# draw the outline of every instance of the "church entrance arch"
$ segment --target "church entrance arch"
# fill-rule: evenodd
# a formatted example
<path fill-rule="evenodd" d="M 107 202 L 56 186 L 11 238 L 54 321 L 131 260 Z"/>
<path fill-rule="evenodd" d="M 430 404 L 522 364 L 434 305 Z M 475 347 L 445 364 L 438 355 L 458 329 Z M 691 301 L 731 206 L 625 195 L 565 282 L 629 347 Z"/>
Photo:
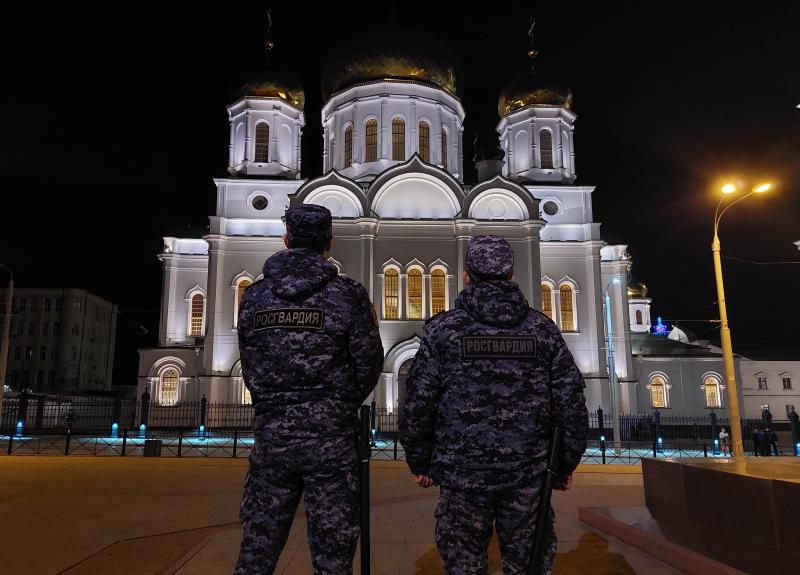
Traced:
<path fill-rule="evenodd" d="M 405 403 L 406 395 L 406 382 L 408 378 L 414 361 L 414 357 L 405 360 L 400 366 L 398 370 L 397 381 L 397 399 L 398 409 L 402 409 Z"/>

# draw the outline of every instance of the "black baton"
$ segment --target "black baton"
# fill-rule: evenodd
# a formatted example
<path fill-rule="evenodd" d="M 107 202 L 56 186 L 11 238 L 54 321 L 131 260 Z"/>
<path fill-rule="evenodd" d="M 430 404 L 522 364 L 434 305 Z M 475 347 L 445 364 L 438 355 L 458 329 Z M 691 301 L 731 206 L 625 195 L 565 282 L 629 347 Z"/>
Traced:
<path fill-rule="evenodd" d="M 360 416 L 361 420 L 360 455 L 360 549 L 361 575 L 369 575 L 370 571 L 370 519 L 369 496 L 369 460 L 371 452 L 370 413 L 370 407 L 362 404 Z"/>
<path fill-rule="evenodd" d="M 549 518 L 551 497 L 554 486 L 560 479 L 557 471 L 561 457 L 563 430 L 560 426 L 555 426 L 553 433 L 552 442 L 550 446 L 550 454 L 544 480 L 540 503 L 537 515 L 534 544 L 529 571 L 529 575 L 540 575 L 544 559 L 547 522 Z"/>

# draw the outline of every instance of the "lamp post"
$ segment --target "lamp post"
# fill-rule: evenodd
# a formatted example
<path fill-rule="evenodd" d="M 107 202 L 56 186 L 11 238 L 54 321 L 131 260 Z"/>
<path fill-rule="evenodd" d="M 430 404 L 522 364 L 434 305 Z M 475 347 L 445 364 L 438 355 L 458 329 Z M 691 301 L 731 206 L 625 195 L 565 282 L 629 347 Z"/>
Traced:
<path fill-rule="evenodd" d="M 620 415 L 619 398 L 620 394 L 617 388 L 617 381 L 615 369 L 614 351 L 610 300 L 609 289 L 612 284 L 619 284 L 619 278 L 615 278 L 606 285 L 604 296 L 604 303 L 606 323 L 608 355 L 609 359 L 609 369 L 610 395 L 612 423 L 614 436 L 615 452 L 620 453 L 620 424 L 619 419 Z"/>
<path fill-rule="evenodd" d="M 12 270 L 5 265 L 0 264 L 0 268 L 7 270 L 9 275 L 9 280 L 6 292 L 5 305 L 2 326 L 2 341 L 0 344 L 0 411 L 2 408 L 5 381 L 6 379 L 7 361 L 9 348 L 10 328 L 10 324 L 12 308 L 13 288 L 14 284 Z"/>
<path fill-rule="evenodd" d="M 719 224 L 725 212 L 733 206 L 749 197 L 755 193 L 763 193 L 770 189 L 771 184 L 765 183 L 754 186 L 749 193 L 730 203 L 721 210 L 722 205 L 729 196 L 739 190 L 736 184 L 728 183 L 721 188 L 723 195 L 718 204 L 715 214 L 712 248 L 721 327 L 720 333 L 723 356 L 732 444 L 734 457 L 744 457 L 739 407 L 730 331 L 728 323 L 721 264 L 720 247 L 720 241 L 718 235 Z"/>

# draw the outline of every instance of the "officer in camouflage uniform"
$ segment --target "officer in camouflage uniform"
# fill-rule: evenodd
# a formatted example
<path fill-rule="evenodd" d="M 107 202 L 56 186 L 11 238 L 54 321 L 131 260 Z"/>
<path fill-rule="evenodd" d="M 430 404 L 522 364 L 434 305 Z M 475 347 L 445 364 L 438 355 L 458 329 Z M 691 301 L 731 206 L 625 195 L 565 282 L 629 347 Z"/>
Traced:
<path fill-rule="evenodd" d="M 337 268 L 326 259 L 332 236 L 331 212 L 322 206 L 304 205 L 287 209 L 285 219 L 287 235 L 283 237 L 288 249 L 269 257 L 263 266 L 264 279 L 251 285 L 243 294 L 238 320 L 239 345 L 244 380 L 252 396 L 255 410 L 254 443 L 240 511 L 244 533 L 235 574 L 272 574 L 288 534 L 302 494 L 308 525 L 308 539 L 315 573 L 329 575 L 350 574 L 359 531 L 359 489 L 357 452 L 358 420 L 357 410 L 374 388 L 382 366 L 383 352 L 375 311 L 362 284 L 338 275 Z"/>
<path fill-rule="evenodd" d="M 424 487 L 440 483 L 441 493 L 436 512 L 436 540 L 448 575 L 488 574 L 487 548 L 495 525 L 498 533 L 504 574 L 526 574 L 531 560 L 536 518 L 552 426 L 561 425 L 565 432 L 561 470 L 566 488 L 585 448 L 588 422 L 583 391 L 585 383 L 556 325 L 542 313 L 529 307 L 517 284 L 513 283 L 513 252 L 508 242 L 497 236 L 476 236 L 469 244 L 463 280 L 467 286 L 458 296 L 454 310 L 435 315 L 425 326 L 422 342 L 406 384 L 407 396 L 400 425 L 407 461 L 416 482 Z M 551 518 L 543 569 L 549 574 L 557 546 Z"/>

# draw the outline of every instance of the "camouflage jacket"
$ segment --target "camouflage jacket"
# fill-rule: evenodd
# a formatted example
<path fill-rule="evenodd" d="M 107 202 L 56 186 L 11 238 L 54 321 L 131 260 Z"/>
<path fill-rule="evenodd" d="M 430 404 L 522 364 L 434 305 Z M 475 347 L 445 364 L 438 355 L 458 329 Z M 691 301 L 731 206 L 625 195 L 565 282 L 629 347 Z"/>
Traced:
<path fill-rule="evenodd" d="M 339 276 L 336 267 L 319 254 L 303 247 L 279 252 L 267 259 L 264 265 L 264 278 L 245 290 L 240 306 L 238 320 L 239 345 L 244 381 L 251 394 L 260 425 L 268 428 L 274 441 L 355 435 L 358 431 L 357 409 L 372 391 L 382 368 L 383 350 L 373 308 L 364 287 L 354 280 Z"/>
<path fill-rule="evenodd" d="M 446 487 L 492 491 L 518 485 L 544 469 L 552 426 L 559 423 L 565 431 L 564 454 L 561 471 L 566 475 L 575 469 L 586 446 L 588 420 L 584 394 L 584 380 L 556 325 L 543 314 L 529 307 L 518 286 L 510 280 L 483 281 L 459 293 L 455 310 L 438 314 L 426 323 L 422 343 L 406 383 L 407 396 L 400 423 L 402 441 L 411 473 L 429 475 Z"/>

